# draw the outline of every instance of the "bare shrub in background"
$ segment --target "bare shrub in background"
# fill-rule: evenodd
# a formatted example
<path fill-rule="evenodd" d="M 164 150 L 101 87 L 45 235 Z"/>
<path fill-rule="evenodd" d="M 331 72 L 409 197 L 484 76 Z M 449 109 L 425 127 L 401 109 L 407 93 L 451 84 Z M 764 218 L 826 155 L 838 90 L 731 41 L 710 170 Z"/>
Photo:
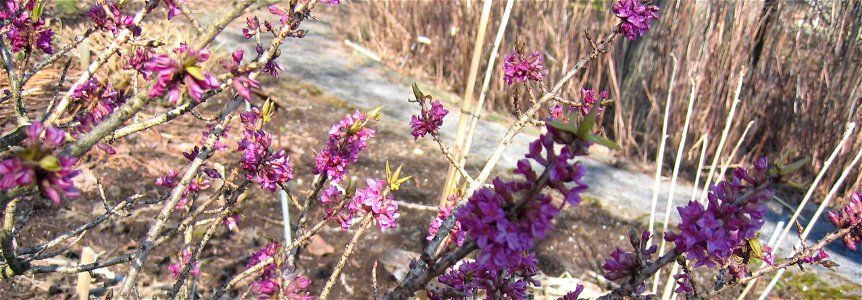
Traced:
<path fill-rule="evenodd" d="M 575 99 L 588 78 L 595 86 L 588 87 L 611 91 L 611 97 L 618 100 L 612 112 L 605 116 L 605 129 L 623 149 L 625 155 L 647 162 L 658 147 L 656 136 L 660 134 L 662 105 L 661 100 L 667 94 L 671 65 L 670 52 L 680 59 L 679 74 L 693 74 L 700 79 L 689 141 L 690 145 L 706 132 L 713 138 L 720 135 L 733 99 L 732 82 L 742 68 L 747 69 L 736 118 L 728 139 L 738 140 L 750 120 L 755 123 L 738 153 L 745 153 L 744 157 L 735 157 L 734 163 L 765 155 L 777 156 L 782 149 L 795 149 L 793 155 L 811 157 L 812 164 L 805 174 L 809 179 L 823 168 L 821 164 L 841 135 L 847 122 L 859 122 L 862 103 L 862 69 L 855 63 L 861 60 L 860 31 L 862 24 L 862 8 L 858 2 L 751 2 L 657 1 L 663 13 L 648 36 L 633 42 L 618 40 L 608 57 L 589 67 L 564 87 L 562 96 Z M 344 35 L 381 55 L 387 64 L 426 78 L 461 94 L 466 85 L 467 68 L 481 10 L 479 2 L 448 1 L 444 2 L 368 2 L 350 2 L 347 9 L 339 10 L 341 21 L 333 25 Z M 556 80 L 576 61 L 577 55 L 591 49 L 587 40 L 575 38 L 579 33 L 607 31 L 610 2 L 555 1 L 527 2 L 515 2 L 509 26 L 518 30 L 507 31 L 498 55 L 506 56 L 520 40 L 533 49 L 544 49 L 550 80 Z M 512 89 L 506 89 L 502 80 L 491 80 L 487 109 L 514 112 Z M 676 100 L 671 109 L 670 128 L 682 128 L 687 102 Z M 850 177 L 843 194 L 862 188 L 862 177 L 857 170 Z M 690 174 L 695 169 L 699 148 L 691 148 L 683 165 Z M 498 24 L 505 2 L 494 3 L 491 24 Z M 673 87 L 678 95 L 691 88 L 689 82 L 681 80 Z M 862 133 L 850 138 L 844 153 L 862 142 Z M 412 47 L 418 36 L 428 36 L 433 44 Z M 833 181 L 841 174 L 838 168 L 827 171 L 825 179 Z M 851 155 L 843 155 L 836 162 L 842 165 L 849 161 Z M 679 136 L 671 132 L 670 143 L 679 144 Z M 714 154 L 718 143 L 710 143 L 708 152 Z M 672 159 L 676 150 L 669 147 L 666 154 Z M 486 39 L 484 49 L 491 49 L 492 39 Z M 492 76 L 503 77 L 499 69 Z"/>

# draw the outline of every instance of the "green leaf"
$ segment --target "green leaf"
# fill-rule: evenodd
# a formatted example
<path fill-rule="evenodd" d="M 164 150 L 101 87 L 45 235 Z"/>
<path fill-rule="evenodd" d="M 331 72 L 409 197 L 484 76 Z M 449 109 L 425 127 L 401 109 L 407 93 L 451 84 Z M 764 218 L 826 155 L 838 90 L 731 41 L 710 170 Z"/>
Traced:
<path fill-rule="evenodd" d="M 613 141 L 610 140 L 604 137 L 597 135 L 590 134 L 590 140 L 597 144 L 604 146 L 610 149 L 617 150 L 621 150 L 621 147 Z"/>
<path fill-rule="evenodd" d="M 779 174 L 783 176 L 795 173 L 796 172 L 803 167 L 807 165 L 810 160 L 810 158 L 805 158 L 793 162 L 784 166 L 779 169 Z"/>
<path fill-rule="evenodd" d="M 195 66 L 189 66 L 185 68 L 186 72 L 193 77 L 198 80 L 206 80 L 205 76 L 203 72 L 199 67 Z"/>
<path fill-rule="evenodd" d="M 417 100 L 423 99 L 424 95 L 419 88 L 417 83 L 414 82 L 412 86 L 413 93 Z"/>
<path fill-rule="evenodd" d="M 583 119 L 578 127 L 577 135 L 585 140 L 587 137 L 587 133 L 590 133 L 596 124 L 597 117 L 598 113 L 598 106 L 594 106 L 587 116 Z"/>
<path fill-rule="evenodd" d="M 39 161 L 39 166 L 43 169 L 48 171 L 55 172 L 61 170 L 61 168 L 60 163 L 58 158 L 54 156 L 46 156 Z"/>
<path fill-rule="evenodd" d="M 759 239 L 758 238 L 755 238 L 748 240 L 748 243 L 753 255 L 759 258 L 763 256 L 762 247 L 762 246 Z"/>

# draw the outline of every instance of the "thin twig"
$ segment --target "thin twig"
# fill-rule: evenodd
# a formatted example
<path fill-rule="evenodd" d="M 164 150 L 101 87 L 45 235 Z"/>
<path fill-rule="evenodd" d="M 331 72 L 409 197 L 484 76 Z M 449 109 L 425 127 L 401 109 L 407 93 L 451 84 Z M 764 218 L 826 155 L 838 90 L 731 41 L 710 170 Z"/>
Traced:
<path fill-rule="evenodd" d="M 344 252 L 335 266 L 318 299 L 325 300 L 328 298 L 330 292 L 347 261 L 347 260 L 352 253 L 355 247 L 358 243 L 362 235 L 370 226 L 373 220 L 371 213 L 368 213 L 364 218 L 351 240 L 347 245 Z"/>

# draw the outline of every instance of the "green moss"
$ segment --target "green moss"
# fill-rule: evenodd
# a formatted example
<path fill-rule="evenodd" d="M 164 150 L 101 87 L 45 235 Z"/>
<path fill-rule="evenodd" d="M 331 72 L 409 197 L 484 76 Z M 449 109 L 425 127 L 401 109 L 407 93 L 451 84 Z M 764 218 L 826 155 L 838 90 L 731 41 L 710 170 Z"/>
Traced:
<path fill-rule="evenodd" d="M 792 293 L 801 295 L 803 299 L 848 299 L 854 297 L 859 297 L 862 290 L 862 286 L 848 281 L 846 279 L 835 276 L 830 273 L 830 278 L 823 278 L 822 274 L 816 274 L 812 272 L 806 272 L 798 274 L 792 273 L 778 283 L 777 287 Z"/>

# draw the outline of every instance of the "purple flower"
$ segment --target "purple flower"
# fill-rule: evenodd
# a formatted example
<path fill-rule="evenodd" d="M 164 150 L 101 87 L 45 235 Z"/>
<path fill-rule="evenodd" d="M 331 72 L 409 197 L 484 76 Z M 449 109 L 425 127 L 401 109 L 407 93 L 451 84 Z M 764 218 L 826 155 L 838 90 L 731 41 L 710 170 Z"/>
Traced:
<path fill-rule="evenodd" d="M 602 107 L 600 102 L 608 98 L 608 91 L 601 91 L 597 99 L 595 90 L 584 88 L 581 89 L 582 104 L 580 107 L 580 111 L 583 115 L 587 115 L 595 104 L 601 105 L 598 107 L 600 113 L 604 109 L 603 105 Z"/>
<path fill-rule="evenodd" d="M 774 265 L 775 261 L 775 257 L 773 254 L 773 248 L 770 246 L 766 246 L 762 247 L 762 254 L 763 252 L 761 259 L 769 265 Z"/>
<path fill-rule="evenodd" d="M 246 265 L 246 268 L 250 268 L 262 262 L 267 260 L 272 257 L 278 252 L 279 244 L 277 243 L 271 243 L 254 253 L 250 258 Z M 263 268 L 262 278 L 266 279 L 271 278 L 275 276 L 276 265 L 274 262 L 267 265 Z"/>
<path fill-rule="evenodd" d="M 264 66 L 261 70 L 262 73 L 269 73 L 273 78 L 277 78 L 279 74 L 279 71 L 283 71 L 285 70 L 284 66 L 276 62 L 276 59 L 280 56 L 280 51 L 276 51 L 270 59 Z M 256 52 L 260 55 L 264 55 L 264 48 L 258 44 L 256 48 Z"/>
<path fill-rule="evenodd" d="M 244 125 L 243 138 L 238 144 L 237 151 L 243 151 L 243 155 L 240 161 L 241 168 L 246 171 L 246 179 L 255 179 L 262 189 L 268 190 L 271 192 L 275 192 L 280 184 L 284 184 L 293 178 L 293 170 L 289 162 L 289 158 L 285 150 L 271 151 L 271 135 L 267 132 L 261 129 L 263 125 L 263 120 L 258 109 L 254 108 L 241 114 L 241 120 Z"/>
<path fill-rule="evenodd" d="M 486 295 L 500 294 L 503 299 L 526 299 L 528 285 L 539 286 L 539 282 L 532 278 L 538 270 L 535 254 L 531 253 L 524 255 L 518 255 L 510 267 L 503 268 L 479 262 L 465 262 L 452 271 L 439 277 L 438 281 L 449 286 L 463 297 L 472 297 L 474 290 L 484 290 Z M 432 294 L 428 296 L 433 299 L 445 299 L 440 296 Z"/>
<path fill-rule="evenodd" d="M 278 282 L 274 279 L 264 279 L 260 280 L 254 281 L 251 284 L 251 291 L 255 294 L 260 295 L 259 299 L 268 299 L 276 293 L 279 289 Z"/>
<path fill-rule="evenodd" d="M 288 283 L 284 290 L 284 295 L 287 299 L 296 300 L 312 300 L 315 298 L 309 294 L 309 292 L 305 290 L 310 286 L 311 282 L 307 277 L 296 276 Z"/>
<path fill-rule="evenodd" d="M 97 78 L 95 76 L 80 86 L 72 93 L 71 98 L 83 101 L 85 108 L 79 111 L 75 118 L 80 123 L 69 133 L 73 137 L 78 138 L 83 134 L 88 133 L 93 128 L 114 112 L 117 107 L 125 103 L 127 99 L 127 94 L 122 91 L 115 91 L 109 82 L 103 84 L 99 82 Z M 97 143 L 98 148 L 110 154 L 114 154 L 116 150 L 104 143 Z"/>
<path fill-rule="evenodd" d="M 315 166 L 314 174 L 325 174 L 328 178 L 334 182 L 339 182 L 345 176 L 350 165 L 358 160 L 359 152 L 367 147 L 366 141 L 370 138 L 374 136 L 374 130 L 366 127 L 367 123 L 371 120 L 365 115 L 357 111 L 353 115 L 349 115 L 337 123 L 333 124 L 329 132 L 329 138 L 327 143 L 327 147 L 317 152 Z"/>
<path fill-rule="evenodd" d="M 185 265 L 189 263 L 191 259 L 191 253 L 188 248 L 184 248 L 182 252 L 180 259 L 177 263 L 169 265 L 170 278 L 174 279 L 178 279 L 180 276 Z M 200 272 L 197 260 L 190 271 L 191 274 L 196 277 L 198 276 Z"/>
<path fill-rule="evenodd" d="M 682 294 L 692 293 L 695 290 L 693 289 L 690 277 L 687 273 L 681 273 L 673 276 L 676 281 L 677 287 L 674 291 L 675 293 Z"/>
<path fill-rule="evenodd" d="M 856 192 L 851 195 L 849 204 L 842 209 L 836 212 L 828 212 L 828 217 L 831 223 L 838 229 L 843 229 L 855 226 L 855 228 L 848 234 L 843 237 L 843 242 L 847 248 L 855 251 L 860 243 L 862 243 L 862 192 Z"/>
<path fill-rule="evenodd" d="M 829 256 L 824 250 L 820 250 L 816 255 L 812 256 L 807 256 L 802 258 L 801 262 L 812 264 L 817 263 L 825 259 Z"/>
<path fill-rule="evenodd" d="M 561 297 L 556 300 L 577 300 L 580 295 L 583 291 L 584 290 L 584 286 L 580 284 L 577 284 L 575 290 L 568 293 L 562 297 Z"/>
<path fill-rule="evenodd" d="M 157 55 L 149 62 L 144 65 L 147 71 L 158 74 L 157 81 L 151 88 L 148 94 L 149 97 L 158 97 L 168 94 L 169 102 L 177 104 L 181 96 L 180 84 L 185 84 L 190 95 L 196 102 L 200 103 L 203 93 L 207 90 L 219 87 L 218 81 L 212 74 L 203 72 L 197 64 L 204 62 L 209 58 L 210 54 L 207 49 L 194 50 L 189 48 L 185 43 L 182 43 L 179 48 L 173 50 L 183 64 L 167 55 Z"/>
<path fill-rule="evenodd" d="M 348 206 L 351 215 L 364 214 L 371 214 L 376 220 L 379 228 L 382 231 L 388 228 L 393 228 L 397 227 L 396 221 L 399 216 L 397 203 L 392 200 L 392 196 L 388 191 L 388 185 L 386 181 L 367 178 L 366 181 L 367 186 L 366 189 L 357 191 L 356 195 Z"/>
<path fill-rule="evenodd" d="M 9 190 L 21 186 L 25 186 L 35 183 L 40 190 L 41 194 L 52 200 L 55 204 L 59 204 L 62 198 L 73 198 L 79 196 L 79 192 L 73 185 L 73 178 L 80 174 L 80 170 L 72 169 L 77 161 L 77 157 L 55 156 L 50 153 L 57 151 L 65 142 L 65 133 L 61 128 L 50 126 L 46 128 L 41 122 L 33 122 L 27 129 L 26 149 L 20 151 L 16 151 L 13 156 L 0 162 L 0 190 Z M 45 141 L 40 140 L 40 136 L 45 133 Z"/>
<path fill-rule="evenodd" d="M 526 57 L 516 51 L 514 51 L 505 58 L 503 67 L 504 73 L 504 79 L 508 85 L 512 85 L 515 82 L 522 82 L 526 80 L 540 81 L 547 75 L 548 71 L 544 69 L 544 59 L 539 51 L 534 51 L 533 53 Z"/>
<path fill-rule="evenodd" d="M 418 139 L 419 137 L 423 137 L 427 134 L 437 131 L 439 127 L 443 125 L 443 119 L 449 112 L 448 110 L 444 109 L 439 100 L 431 102 L 431 106 L 430 109 L 426 109 L 425 103 L 425 99 L 417 99 L 420 103 L 422 110 L 419 116 L 413 115 L 411 122 L 412 131 L 411 133 L 414 137 L 414 139 Z"/>
<path fill-rule="evenodd" d="M 132 69 L 137 71 L 145 80 L 149 80 L 151 78 L 152 72 L 145 66 L 154 59 L 153 58 L 152 55 L 156 53 L 149 47 L 140 47 L 135 50 L 135 53 L 124 56 L 126 63 L 123 67 L 123 69 L 128 70 Z"/>
<path fill-rule="evenodd" d="M 686 206 L 678 208 L 682 221 L 679 227 L 679 232 L 668 232 L 665 236 L 665 240 L 674 242 L 677 248 L 686 254 L 688 258 L 697 261 L 695 267 L 703 266 L 728 265 L 731 261 L 732 256 L 743 256 L 751 251 L 748 245 L 748 240 L 756 238 L 756 234 L 763 225 L 765 208 L 761 201 L 770 198 L 774 191 L 768 189 L 755 191 L 743 201 L 739 198 L 747 191 L 765 182 L 765 167 L 756 167 L 751 171 L 756 175 L 752 175 L 742 167 L 733 173 L 733 180 L 720 182 L 712 188 L 708 195 L 708 204 L 706 208 L 697 201 L 690 201 Z M 745 270 L 739 266 L 735 266 L 737 273 L 742 274 Z"/>
<path fill-rule="evenodd" d="M 269 8 L 269 12 L 280 17 L 280 21 L 282 24 L 286 24 L 289 22 L 290 18 L 290 14 L 286 11 L 274 5 L 271 5 L 267 8 Z"/>
<path fill-rule="evenodd" d="M 91 20 L 95 23 L 96 27 L 104 31 L 110 31 L 116 36 L 119 32 L 119 28 L 128 28 L 135 36 L 139 36 L 141 33 L 141 28 L 134 25 L 134 17 L 122 14 L 117 4 L 113 2 L 109 2 L 104 5 L 94 4 L 87 13 Z"/>
<path fill-rule="evenodd" d="M 621 19 L 620 30 L 628 39 L 633 40 L 649 31 L 651 21 L 658 18 L 658 7 L 651 5 L 646 5 L 639 0 L 620 0 L 614 4 L 612 9 L 615 15 Z"/>
<path fill-rule="evenodd" d="M 7 0 L 5 5 L 8 11 L 3 11 L 3 20 L 9 20 L 6 26 L 0 28 L 0 32 L 6 31 L 6 36 L 9 40 L 12 53 L 24 50 L 28 52 L 32 50 L 32 46 L 34 45 L 47 54 L 53 54 L 53 48 L 51 44 L 54 34 L 53 30 L 49 28 L 45 28 L 45 21 L 41 17 L 35 20 L 29 16 L 35 2 L 31 1 L 27 1 L 24 8 L 20 8 L 16 2 L 17 1 Z M 24 9 L 17 17 L 12 18 L 19 9 Z"/>
<path fill-rule="evenodd" d="M 239 67 L 242 61 L 244 55 L 244 51 L 240 49 L 235 51 L 232 55 L 232 60 L 228 61 L 222 61 L 221 63 L 223 67 L 231 72 L 234 76 L 230 81 L 239 95 L 248 101 L 251 101 L 252 97 L 250 87 L 260 88 L 258 81 L 249 78 L 249 72 L 240 72 Z"/>

